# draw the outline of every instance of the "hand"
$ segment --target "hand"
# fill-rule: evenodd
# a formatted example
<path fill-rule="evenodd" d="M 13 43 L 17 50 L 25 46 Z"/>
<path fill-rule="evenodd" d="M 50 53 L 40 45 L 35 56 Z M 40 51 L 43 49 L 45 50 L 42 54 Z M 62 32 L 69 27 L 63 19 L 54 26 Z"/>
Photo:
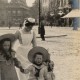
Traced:
<path fill-rule="evenodd" d="M 20 70 L 23 74 L 24 72 L 24 70 L 21 65 Z"/>

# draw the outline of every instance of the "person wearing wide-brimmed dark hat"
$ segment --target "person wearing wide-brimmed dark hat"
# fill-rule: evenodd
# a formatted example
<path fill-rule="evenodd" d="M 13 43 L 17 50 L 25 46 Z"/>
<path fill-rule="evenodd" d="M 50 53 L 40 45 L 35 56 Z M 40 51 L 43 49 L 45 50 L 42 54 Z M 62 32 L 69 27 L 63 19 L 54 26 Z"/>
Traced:
<path fill-rule="evenodd" d="M 21 64 L 20 63 L 15 56 L 15 51 L 12 50 L 12 44 L 15 40 L 15 38 L 14 34 L 3 34 L 5 35 L 1 35 L 0 38 L 0 80 L 18 80 L 18 78 L 15 68 L 15 66 L 19 68 L 21 67 Z"/>
<path fill-rule="evenodd" d="M 22 29 L 17 31 L 16 31 L 15 35 L 17 40 L 14 45 L 14 50 L 16 51 L 18 59 L 19 59 L 25 67 L 25 65 L 29 64 L 29 62 L 27 58 L 26 58 L 28 53 L 31 48 L 36 46 L 36 38 L 35 33 L 32 29 L 35 24 L 35 19 L 33 18 L 25 18 Z M 20 80 L 24 79 L 25 80 L 24 78 L 25 77 L 26 79 L 26 76 L 19 71 L 18 72 L 20 79 Z M 19 45 L 19 46 L 18 47 L 18 45 Z M 26 63 L 27 61 L 27 64 Z M 23 77 L 23 76 L 24 76 L 24 77 Z"/>
<path fill-rule="evenodd" d="M 29 79 L 27 80 L 47 80 L 47 66 L 45 66 L 43 62 L 44 62 L 49 59 L 49 54 L 47 50 L 45 48 L 37 46 L 37 47 L 32 48 L 32 49 L 29 51 L 28 56 L 29 61 L 33 64 L 30 65 L 25 69 L 22 68 L 21 71 L 22 72 L 26 74 L 29 74 Z"/>

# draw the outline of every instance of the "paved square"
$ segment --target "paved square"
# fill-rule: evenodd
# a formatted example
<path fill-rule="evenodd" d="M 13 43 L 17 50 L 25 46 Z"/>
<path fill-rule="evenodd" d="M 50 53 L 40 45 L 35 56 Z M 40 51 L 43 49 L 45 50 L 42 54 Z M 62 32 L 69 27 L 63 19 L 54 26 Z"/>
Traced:
<path fill-rule="evenodd" d="M 41 37 L 40 39 L 39 36 L 37 29 L 37 27 L 36 25 L 33 29 L 35 30 L 37 38 L 37 45 L 40 46 L 45 47 L 49 52 L 51 56 L 51 60 L 53 60 L 55 65 L 54 68 L 55 80 L 80 80 L 80 30 L 76 31 L 73 31 L 71 27 L 54 27 L 52 28 L 48 26 L 45 26 L 46 32 L 46 41 L 41 41 Z M 9 30 L 10 29 L 3 27 L 5 28 L 0 28 L 0 36 L 1 34 L 10 33 L 15 33 L 15 31 L 19 28 L 16 28 L 14 27 Z"/>

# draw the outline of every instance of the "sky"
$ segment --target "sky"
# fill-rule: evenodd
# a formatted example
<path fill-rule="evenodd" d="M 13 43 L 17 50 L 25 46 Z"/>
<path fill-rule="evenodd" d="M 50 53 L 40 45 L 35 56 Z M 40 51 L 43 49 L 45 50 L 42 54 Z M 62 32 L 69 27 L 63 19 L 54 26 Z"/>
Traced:
<path fill-rule="evenodd" d="M 35 0 L 26 0 L 27 4 L 27 5 L 31 7 Z"/>
<path fill-rule="evenodd" d="M 26 0 L 28 6 L 31 7 L 35 0 Z M 12 0 L 7 0 L 10 2 Z"/>

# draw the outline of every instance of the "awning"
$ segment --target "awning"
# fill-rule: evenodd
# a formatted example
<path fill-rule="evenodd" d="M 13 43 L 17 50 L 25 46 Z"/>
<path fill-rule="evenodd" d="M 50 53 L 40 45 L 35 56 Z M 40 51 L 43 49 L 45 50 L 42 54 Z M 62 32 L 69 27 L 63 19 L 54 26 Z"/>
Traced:
<path fill-rule="evenodd" d="M 80 9 L 74 9 L 66 15 L 61 18 L 69 18 L 80 17 Z"/>

